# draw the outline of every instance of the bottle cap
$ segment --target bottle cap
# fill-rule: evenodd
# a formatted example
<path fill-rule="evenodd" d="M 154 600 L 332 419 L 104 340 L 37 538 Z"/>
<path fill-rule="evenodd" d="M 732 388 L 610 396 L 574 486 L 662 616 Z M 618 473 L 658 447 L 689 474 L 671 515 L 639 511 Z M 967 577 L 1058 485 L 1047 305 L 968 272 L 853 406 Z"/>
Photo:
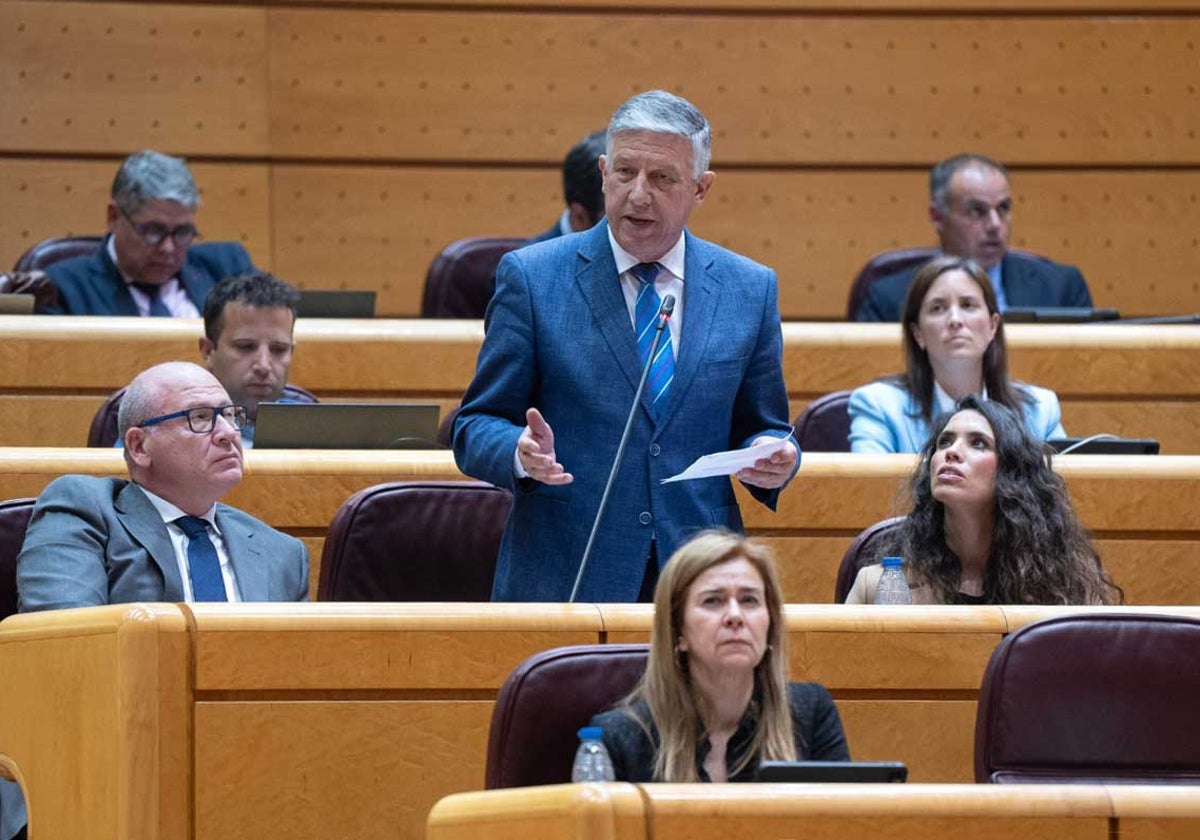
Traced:
<path fill-rule="evenodd" d="M 904 562 L 903 558 L 899 557 L 891 556 L 882 558 L 882 564 L 885 569 L 890 568 L 898 568 L 902 566 Z"/>
<path fill-rule="evenodd" d="M 601 727 L 583 727 L 577 731 L 578 736 L 581 741 L 598 740 L 602 738 L 603 731 Z"/>

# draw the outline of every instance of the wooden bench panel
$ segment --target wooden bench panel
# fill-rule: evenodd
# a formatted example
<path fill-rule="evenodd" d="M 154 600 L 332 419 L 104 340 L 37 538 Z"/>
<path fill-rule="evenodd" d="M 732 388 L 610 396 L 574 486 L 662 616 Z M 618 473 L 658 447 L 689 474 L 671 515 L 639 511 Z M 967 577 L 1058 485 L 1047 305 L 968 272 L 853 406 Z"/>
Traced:
<path fill-rule="evenodd" d="M 27 0 L 0 4 L 0 26 L 8 35 L 0 62 L 0 100 L 6 104 L 0 117 L 0 149 L 11 152 L 127 153 L 146 147 L 186 154 L 261 156 L 269 150 L 266 19 L 262 8 L 201 4 L 156 6 L 152 16 L 140 4 L 39 2 Z"/>

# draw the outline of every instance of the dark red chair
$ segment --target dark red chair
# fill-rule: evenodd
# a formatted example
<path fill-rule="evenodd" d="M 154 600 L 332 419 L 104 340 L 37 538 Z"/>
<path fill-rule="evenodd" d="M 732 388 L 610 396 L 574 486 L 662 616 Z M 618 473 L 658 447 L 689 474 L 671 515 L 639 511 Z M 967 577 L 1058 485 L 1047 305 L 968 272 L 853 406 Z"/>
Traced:
<path fill-rule="evenodd" d="M 848 410 L 851 391 L 843 390 L 823 395 L 812 401 L 796 419 L 794 433 L 802 452 L 849 452 L 850 417 Z"/>
<path fill-rule="evenodd" d="M 876 280 L 926 262 L 941 252 L 936 248 L 922 247 L 890 250 L 882 252 L 872 257 L 860 271 L 851 284 L 847 306 L 847 320 L 856 321 L 860 309 L 867 296 L 870 285 Z"/>
<path fill-rule="evenodd" d="M 859 534 L 844 554 L 840 564 L 835 587 L 834 603 L 842 604 L 851 590 L 859 570 L 864 566 L 880 563 L 882 556 L 881 547 L 900 525 L 906 517 L 894 517 L 873 524 Z"/>
<path fill-rule="evenodd" d="M 16 581 L 17 558 L 20 553 L 36 499 L 30 498 L 22 498 L 0 502 L 0 620 L 18 612 L 18 601 Z"/>
<path fill-rule="evenodd" d="M 500 259 L 507 253 L 525 244 L 528 239 L 512 237 L 469 237 L 450 243 L 435 257 L 428 269 L 423 294 L 421 316 L 428 318 L 483 318 L 488 304 L 494 291 L 494 275 Z"/>
<path fill-rule="evenodd" d="M 534 655 L 517 667 L 501 687 L 493 712 L 489 736 L 485 782 L 487 789 L 529 786 L 569 782 L 574 755 L 578 743 L 577 730 L 588 723 L 592 716 L 609 708 L 633 689 L 645 670 L 649 645 L 583 645 L 557 648 Z"/>
<path fill-rule="evenodd" d="M 87 442 L 87 447 L 111 447 L 116 443 L 118 436 L 118 416 L 120 405 L 126 389 L 121 388 L 108 397 L 97 410 L 90 425 Z M 284 387 L 282 399 L 292 402 L 309 404 L 318 402 L 317 398 L 310 392 L 298 386 L 289 384 Z"/>
<path fill-rule="evenodd" d="M 510 492 L 483 482 L 395 482 L 371 486 L 353 495 L 337 510 L 328 530 L 322 554 L 318 599 L 324 601 L 489 601 L 500 542 L 511 506 Z"/>
<path fill-rule="evenodd" d="M 976 782 L 1019 783 L 1067 783 L 1200 784 L 1200 723 L 1197 719 L 1197 699 L 1200 695 L 1200 619 L 1178 616 L 1142 614 L 1083 613 L 1052 618 L 1023 627 L 1005 638 L 992 654 L 981 685 L 975 732 L 975 772 Z"/>
<path fill-rule="evenodd" d="M 91 255 L 98 251 L 105 238 L 101 236 L 70 236 L 46 239 L 29 248 L 18 260 L 14 267 L 16 271 L 26 272 L 44 269 L 51 264 L 74 257 Z"/>

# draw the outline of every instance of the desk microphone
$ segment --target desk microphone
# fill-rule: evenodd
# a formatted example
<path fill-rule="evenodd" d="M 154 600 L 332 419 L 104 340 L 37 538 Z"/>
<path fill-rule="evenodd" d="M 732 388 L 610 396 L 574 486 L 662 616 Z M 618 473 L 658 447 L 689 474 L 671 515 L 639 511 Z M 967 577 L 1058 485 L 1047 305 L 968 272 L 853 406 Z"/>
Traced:
<path fill-rule="evenodd" d="M 676 300 L 673 295 L 668 294 L 664 297 L 659 310 L 652 345 L 642 371 L 641 376 L 603 493 L 568 601 L 575 602 L 588 563 L 593 550 L 596 537 L 613 486 L 626 449 L 633 421 L 643 395 L 652 363 L 657 354 L 663 332 L 673 312 Z"/>

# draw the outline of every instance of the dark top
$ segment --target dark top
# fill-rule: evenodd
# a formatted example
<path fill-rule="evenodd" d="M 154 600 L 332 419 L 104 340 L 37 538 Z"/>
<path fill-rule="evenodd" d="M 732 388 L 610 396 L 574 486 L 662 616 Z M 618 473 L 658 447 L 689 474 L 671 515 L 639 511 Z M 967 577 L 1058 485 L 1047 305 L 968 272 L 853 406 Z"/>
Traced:
<path fill-rule="evenodd" d="M 589 725 L 603 728 L 603 741 L 611 757 L 616 780 L 635 783 L 653 781 L 655 755 L 659 742 L 657 729 L 651 721 L 647 705 L 640 701 L 631 707 L 613 709 L 594 716 Z M 804 760 L 849 761 L 850 757 L 839 715 L 831 697 L 824 687 L 815 683 L 789 683 L 788 700 L 792 716 L 798 756 Z M 749 747 L 757 720 L 757 705 L 753 702 L 727 745 L 727 766 L 730 782 L 751 782 L 758 762 L 752 760 L 736 777 L 731 771 Z M 697 742 L 696 765 L 700 781 L 710 781 L 703 764 L 710 748 L 708 738 L 701 732 Z M 648 722 L 644 727 L 634 716 Z"/>

